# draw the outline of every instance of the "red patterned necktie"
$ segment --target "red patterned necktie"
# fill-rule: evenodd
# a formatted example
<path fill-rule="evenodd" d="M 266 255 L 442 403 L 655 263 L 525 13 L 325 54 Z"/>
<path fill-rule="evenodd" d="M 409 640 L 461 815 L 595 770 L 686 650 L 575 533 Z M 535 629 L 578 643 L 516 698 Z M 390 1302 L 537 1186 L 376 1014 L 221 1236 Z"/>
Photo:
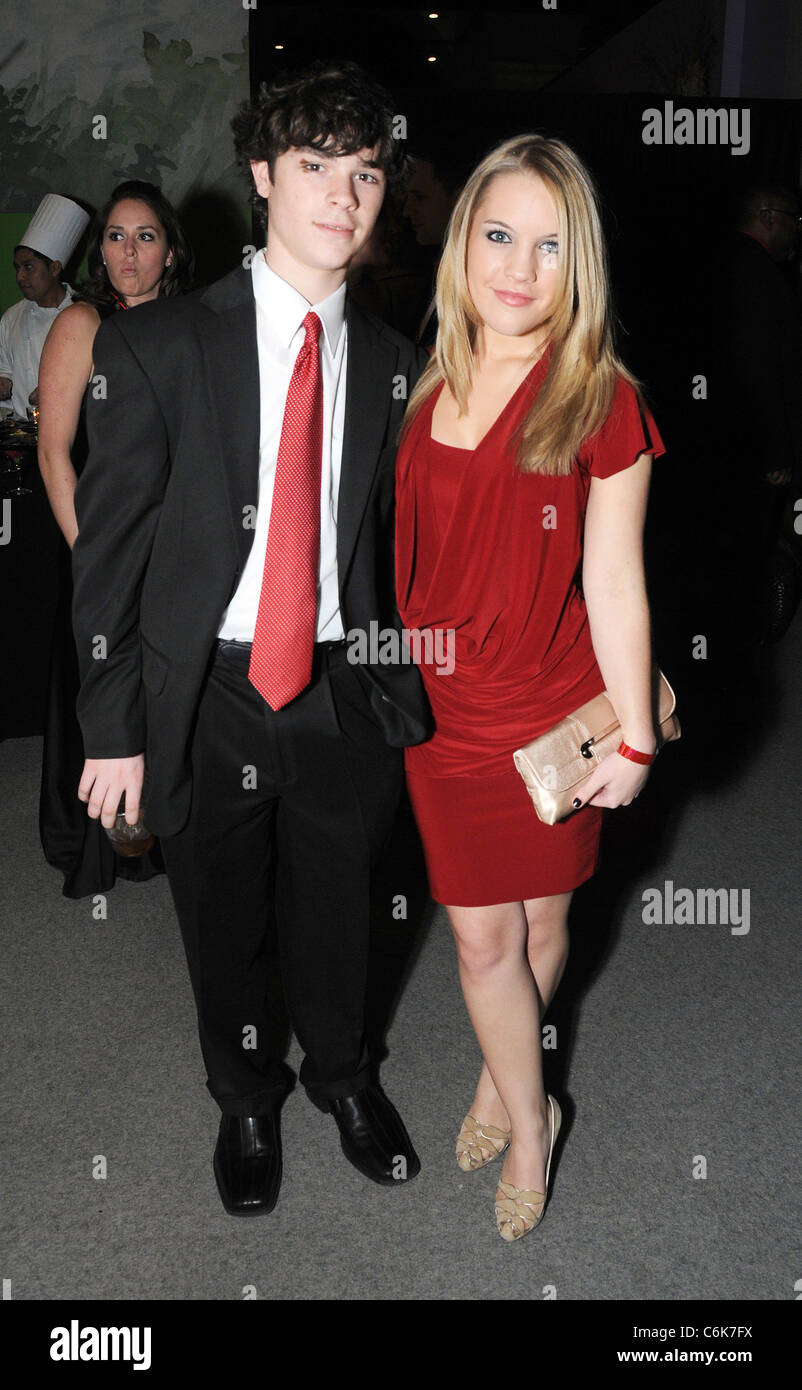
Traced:
<path fill-rule="evenodd" d="M 261 591 L 248 674 L 248 678 L 273 710 L 278 710 L 294 698 L 308 685 L 311 675 L 316 619 L 320 537 L 320 499 L 323 428 L 323 390 L 319 359 L 320 318 L 311 310 L 302 322 L 307 335 L 295 361 L 288 389 L 279 446 Z"/>

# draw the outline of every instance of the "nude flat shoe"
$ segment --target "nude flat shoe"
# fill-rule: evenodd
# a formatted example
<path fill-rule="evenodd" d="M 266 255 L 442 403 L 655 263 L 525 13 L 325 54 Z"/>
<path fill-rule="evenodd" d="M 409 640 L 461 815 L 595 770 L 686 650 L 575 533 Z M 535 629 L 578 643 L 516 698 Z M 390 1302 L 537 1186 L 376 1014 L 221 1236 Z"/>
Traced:
<path fill-rule="evenodd" d="M 549 1094 L 548 1099 L 551 1109 L 551 1137 L 546 1169 L 546 1192 L 542 1193 L 531 1190 L 521 1190 L 512 1184 L 500 1181 L 497 1188 L 495 1204 L 496 1223 L 500 1234 L 505 1241 L 511 1242 L 531 1232 L 542 1220 L 547 1202 L 550 1168 L 555 1142 L 561 1126 L 561 1110 L 556 1100 Z"/>
<path fill-rule="evenodd" d="M 503 1131 L 493 1126 L 480 1123 L 473 1115 L 467 1114 L 456 1143 L 457 1162 L 462 1170 L 467 1172 L 474 1171 L 501 1156 L 507 1149 L 511 1136 L 509 1131 Z"/>

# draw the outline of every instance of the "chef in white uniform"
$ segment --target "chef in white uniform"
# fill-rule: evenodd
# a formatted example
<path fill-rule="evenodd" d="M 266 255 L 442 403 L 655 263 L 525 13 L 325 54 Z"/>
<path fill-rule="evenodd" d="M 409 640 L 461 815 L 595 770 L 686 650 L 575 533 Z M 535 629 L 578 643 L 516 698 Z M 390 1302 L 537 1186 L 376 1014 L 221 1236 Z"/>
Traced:
<path fill-rule="evenodd" d="M 14 253 L 13 257 L 17 283 L 24 298 L 7 310 L 0 320 L 0 402 L 11 401 L 14 416 L 25 418 L 29 406 L 36 405 L 39 363 L 45 339 L 56 316 L 74 300 L 71 287 L 60 279 L 64 265 L 68 262 L 89 221 L 89 216 L 76 202 L 56 194 L 48 194 L 42 201 Z"/>

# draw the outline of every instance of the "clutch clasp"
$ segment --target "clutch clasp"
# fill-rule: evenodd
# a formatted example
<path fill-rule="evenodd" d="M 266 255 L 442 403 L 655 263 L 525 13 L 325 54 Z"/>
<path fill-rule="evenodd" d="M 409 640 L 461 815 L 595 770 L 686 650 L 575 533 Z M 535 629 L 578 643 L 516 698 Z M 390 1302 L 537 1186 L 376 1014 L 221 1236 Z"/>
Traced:
<path fill-rule="evenodd" d="M 595 741 L 595 736 L 592 736 L 580 745 L 580 754 L 586 759 L 591 759 L 593 755 L 592 753 L 591 746 Z"/>

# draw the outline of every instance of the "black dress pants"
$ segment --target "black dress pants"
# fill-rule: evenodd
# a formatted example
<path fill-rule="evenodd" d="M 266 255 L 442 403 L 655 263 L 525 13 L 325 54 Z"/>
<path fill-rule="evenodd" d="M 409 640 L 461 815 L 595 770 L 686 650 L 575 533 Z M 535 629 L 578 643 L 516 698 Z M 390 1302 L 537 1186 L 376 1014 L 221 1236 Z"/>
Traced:
<path fill-rule="evenodd" d="M 274 916 L 283 989 L 292 1026 L 305 1055 L 299 1078 L 312 1098 L 321 1102 L 358 1091 L 370 1081 L 364 1035 L 371 869 L 389 838 L 402 785 L 403 754 L 388 746 L 370 708 L 367 677 L 347 660 L 345 644 L 316 644 L 311 684 L 290 704 L 274 713 L 247 679 L 250 646 L 221 643 L 201 698 L 192 749 L 193 787 L 189 821 L 182 831 L 161 841 L 192 980 L 208 1088 L 224 1114 L 249 1115 L 269 1112 L 287 1090 L 282 1060 L 271 1053 L 266 964 L 270 926 Z"/>

